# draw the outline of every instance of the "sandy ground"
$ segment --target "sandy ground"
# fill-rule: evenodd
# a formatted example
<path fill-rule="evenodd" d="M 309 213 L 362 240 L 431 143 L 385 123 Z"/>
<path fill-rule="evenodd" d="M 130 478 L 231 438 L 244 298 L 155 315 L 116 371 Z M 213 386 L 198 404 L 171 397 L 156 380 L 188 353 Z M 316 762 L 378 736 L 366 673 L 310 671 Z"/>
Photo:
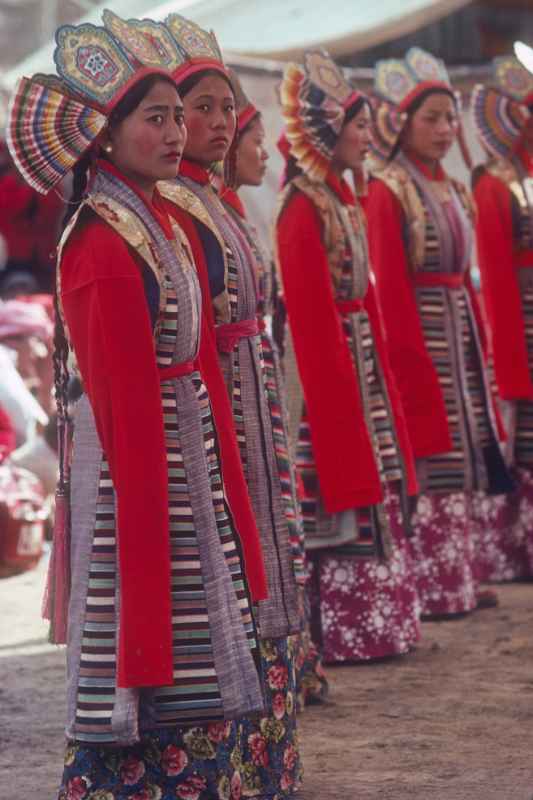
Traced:
<path fill-rule="evenodd" d="M 500 606 L 453 622 L 424 624 L 424 639 L 416 653 L 398 660 L 364 666 L 347 666 L 330 669 L 331 700 L 326 706 L 307 709 L 301 718 L 301 735 L 306 775 L 302 800 L 533 800 L 533 583 L 499 587 Z M 44 564 L 32 573 L 0 581 L 0 800 L 53 800 L 61 770 L 64 666 L 64 653 L 45 643 L 45 626 L 38 618 L 44 571 Z"/>

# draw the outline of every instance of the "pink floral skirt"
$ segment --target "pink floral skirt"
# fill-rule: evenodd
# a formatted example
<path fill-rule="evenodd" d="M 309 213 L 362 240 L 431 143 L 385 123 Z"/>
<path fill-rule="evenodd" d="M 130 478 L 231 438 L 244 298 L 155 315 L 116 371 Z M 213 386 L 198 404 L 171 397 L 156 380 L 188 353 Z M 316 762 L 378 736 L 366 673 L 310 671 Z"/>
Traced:
<path fill-rule="evenodd" d="M 320 643 L 324 662 L 362 661 L 407 653 L 420 638 L 420 605 L 415 583 L 409 546 L 402 524 L 397 495 L 393 494 L 387 498 L 386 505 L 390 516 L 392 540 L 392 553 L 387 561 L 335 554 L 335 550 L 318 552 L 309 559 L 311 573 L 309 585 L 313 624 L 312 628 L 313 638 Z"/>
<path fill-rule="evenodd" d="M 526 577 L 531 573 L 531 556 L 533 552 L 533 477 L 530 472 L 519 476 L 519 484 L 516 491 L 510 494 L 490 496 L 483 492 L 476 492 L 473 497 L 473 523 L 476 577 L 481 582 L 504 582 Z M 529 538 L 531 551 L 528 557 L 527 542 Z"/>
<path fill-rule="evenodd" d="M 476 606 L 477 581 L 475 572 L 474 527 L 472 520 L 472 502 L 469 494 L 456 492 L 443 494 L 421 494 L 413 520 L 414 535 L 410 542 L 414 560 L 419 595 L 423 616 L 434 616 L 460 614 L 473 610 Z"/>

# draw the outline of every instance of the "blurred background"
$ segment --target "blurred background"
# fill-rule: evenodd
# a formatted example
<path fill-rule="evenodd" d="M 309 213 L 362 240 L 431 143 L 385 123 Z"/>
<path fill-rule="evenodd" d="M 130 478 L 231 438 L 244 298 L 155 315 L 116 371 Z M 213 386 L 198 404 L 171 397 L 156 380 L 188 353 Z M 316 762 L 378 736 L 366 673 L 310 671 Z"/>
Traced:
<path fill-rule="evenodd" d="M 99 22 L 103 6 L 122 16 L 161 19 L 175 10 L 215 31 L 229 64 L 236 68 L 251 99 L 263 113 L 271 157 L 269 170 L 263 187 L 245 192 L 245 201 L 264 241 L 268 241 L 282 165 L 275 144 L 282 128 L 275 91 L 285 62 L 298 58 L 306 48 L 325 46 L 347 70 L 349 76 L 362 90 L 371 88 L 375 60 L 402 56 L 410 46 L 419 45 L 445 60 L 456 88 L 462 92 L 464 128 L 475 164 L 484 158 L 469 123 L 468 105 L 472 85 L 487 78 L 492 57 L 510 52 L 516 38 L 533 44 L 533 0 L 327 0 L 323 3 L 298 0 L 106 0 L 0 0 L 0 578 L 35 567 L 41 556 L 51 527 L 52 499 L 57 468 L 52 383 L 54 251 L 69 185 L 43 198 L 21 181 L 12 165 L 3 138 L 9 96 L 20 76 L 53 71 L 54 32 L 61 23 Z M 469 173 L 456 147 L 447 158 L 447 168 L 454 176 L 469 182 Z"/>

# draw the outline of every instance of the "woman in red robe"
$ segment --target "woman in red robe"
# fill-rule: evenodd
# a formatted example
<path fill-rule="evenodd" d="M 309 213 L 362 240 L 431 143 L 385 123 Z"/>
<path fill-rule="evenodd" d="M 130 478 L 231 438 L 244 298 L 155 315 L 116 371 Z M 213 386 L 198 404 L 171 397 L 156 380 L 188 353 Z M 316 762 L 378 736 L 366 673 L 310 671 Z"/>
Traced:
<path fill-rule="evenodd" d="M 70 496 L 70 543 L 65 524 L 54 532 L 51 610 L 54 641 L 68 641 L 67 750 L 59 800 L 76 797 L 215 797 L 239 790 L 241 772 L 229 757 L 237 742 L 236 717 L 263 710 L 263 695 L 255 660 L 259 655 L 250 604 L 266 598 L 266 584 L 257 531 L 251 514 L 221 374 L 215 371 L 216 355 L 202 329 L 201 294 L 187 239 L 168 215 L 155 183 L 176 176 L 186 137 L 182 103 L 159 48 L 107 10 L 103 26 L 66 26 L 58 31 L 55 58 L 61 82 L 52 76 L 21 80 L 12 108 L 8 137 L 17 165 L 28 182 L 45 194 L 73 167 L 74 193 L 69 209 L 72 215 L 60 241 L 58 260 L 58 311 L 55 354 L 58 415 L 63 434 L 69 421 L 67 408 L 68 354 L 74 357 L 84 390 L 74 409 L 72 459 L 63 458 L 60 485 L 63 501 Z M 68 632 L 62 612 L 69 585 Z M 151 22 L 154 42 L 162 30 Z"/>
<path fill-rule="evenodd" d="M 487 567 L 488 577 L 493 580 L 507 580 L 533 574 L 533 329 L 533 191 L 533 77 L 513 56 L 495 60 L 492 85 L 475 87 L 472 98 L 472 115 L 480 140 L 489 154 L 489 161 L 475 170 L 473 184 L 477 210 L 477 244 L 483 297 L 490 330 L 495 378 L 507 427 L 509 460 L 516 468 L 518 487 L 509 510 L 511 532 L 507 539 L 503 556 L 495 566 L 489 562 Z M 486 515 L 493 509 L 486 503 Z M 490 518 L 485 527 L 490 530 Z"/>
<path fill-rule="evenodd" d="M 376 64 L 375 149 L 385 162 L 370 184 L 368 207 L 370 251 L 384 318 L 390 360 L 400 392 L 415 456 L 421 492 L 414 521 L 413 548 L 424 615 L 451 615 L 472 610 L 478 603 L 472 493 L 477 490 L 506 491 L 511 485 L 502 458 L 483 354 L 483 328 L 469 274 L 473 235 L 474 210 L 471 198 L 463 185 L 447 176 L 441 164 L 458 132 L 458 115 L 455 96 L 442 62 L 418 48 L 411 49 L 403 61 L 386 61 Z"/>
<path fill-rule="evenodd" d="M 312 568 L 310 587 L 314 633 L 327 662 L 359 661 L 407 653 L 419 639 L 419 605 L 413 578 L 406 534 L 407 496 L 417 493 L 414 468 L 403 416 L 385 350 L 380 317 L 369 267 L 365 215 L 343 175 L 349 169 L 360 168 L 370 141 L 370 113 L 367 99 L 349 85 L 332 60 L 323 52 L 307 52 L 302 66 L 288 65 L 280 89 L 288 152 L 286 183 L 279 200 L 276 227 L 276 243 L 286 320 L 282 345 L 289 400 L 291 441 L 303 483 L 302 504 L 307 555 Z"/>

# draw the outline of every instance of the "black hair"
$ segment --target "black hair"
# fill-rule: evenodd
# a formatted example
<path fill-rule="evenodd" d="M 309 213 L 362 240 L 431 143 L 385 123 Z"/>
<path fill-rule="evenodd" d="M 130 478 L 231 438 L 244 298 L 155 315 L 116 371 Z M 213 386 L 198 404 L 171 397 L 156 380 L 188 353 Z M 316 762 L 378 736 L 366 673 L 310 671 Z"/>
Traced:
<path fill-rule="evenodd" d="M 56 285 L 54 296 L 55 317 L 53 363 L 54 375 L 54 385 L 58 425 L 62 437 L 64 427 L 69 423 L 69 375 L 68 366 L 69 346 L 60 312 L 58 294 Z M 143 78 L 130 89 L 118 103 L 109 116 L 108 125 L 111 129 L 119 124 L 133 112 L 157 82 L 162 81 L 170 83 L 175 87 L 175 82 L 168 76 L 161 74 L 152 74 Z M 83 200 L 87 186 L 87 176 L 92 163 L 97 154 L 95 148 L 91 147 L 77 162 L 73 170 L 72 192 L 63 221 L 63 231 Z M 59 487 L 64 490 L 65 486 L 64 459 L 59 458 Z"/>
<path fill-rule="evenodd" d="M 371 111 L 370 102 L 366 96 L 361 96 L 347 109 L 343 121 L 342 128 L 355 118 L 366 104 Z M 287 160 L 283 178 L 283 182 L 282 186 L 284 187 L 293 179 L 302 174 L 302 170 L 298 165 L 297 160 L 290 154 Z"/>
<path fill-rule="evenodd" d="M 218 77 L 223 79 L 227 84 L 231 90 L 233 97 L 235 93 L 229 77 L 223 72 L 219 70 L 211 68 L 206 68 L 193 73 L 184 79 L 177 87 L 181 98 L 184 99 L 204 77 Z"/>
<path fill-rule="evenodd" d="M 457 108 L 457 99 L 452 89 L 447 89 L 444 87 L 434 88 L 430 87 L 421 92 L 421 93 L 410 105 L 406 110 L 407 116 L 407 120 L 388 158 L 388 162 L 393 161 L 398 154 L 402 146 L 402 142 L 407 123 L 420 108 L 429 96 L 436 94 L 449 96 L 453 101 L 456 108 Z"/>

